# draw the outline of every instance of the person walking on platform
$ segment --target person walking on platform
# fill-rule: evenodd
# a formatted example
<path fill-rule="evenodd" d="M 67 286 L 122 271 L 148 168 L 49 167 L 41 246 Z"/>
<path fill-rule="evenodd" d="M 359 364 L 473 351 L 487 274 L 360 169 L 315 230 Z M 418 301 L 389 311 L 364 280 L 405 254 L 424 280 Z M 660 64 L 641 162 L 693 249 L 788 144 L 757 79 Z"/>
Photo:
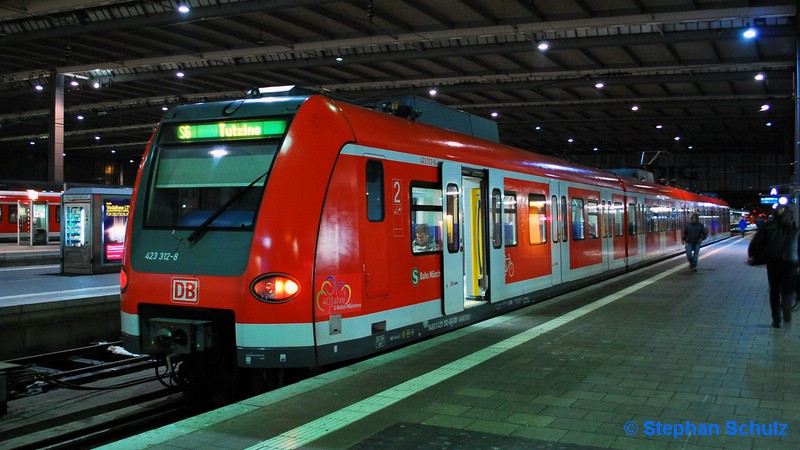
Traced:
<path fill-rule="evenodd" d="M 748 223 L 746 219 L 742 218 L 738 223 L 738 227 L 740 231 L 742 237 L 744 237 Z"/>
<path fill-rule="evenodd" d="M 792 222 L 791 213 L 787 207 L 782 206 L 777 209 L 774 219 L 767 222 L 755 235 L 748 248 L 748 263 L 756 265 L 766 262 L 769 287 L 769 298 L 774 329 L 781 327 L 781 318 L 785 324 L 791 323 L 791 311 L 796 285 L 800 246 L 798 242 L 800 235 L 797 228 Z"/>
<path fill-rule="evenodd" d="M 698 258 L 702 240 L 707 237 L 707 232 L 705 226 L 699 222 L 699 215 L 696 213 L 692 213 L 690 221 L 684 225 L 682 236 L 682 242 L 685 246 L 687 259 L 689 260 L 690 270 L 697 271 Z"/>

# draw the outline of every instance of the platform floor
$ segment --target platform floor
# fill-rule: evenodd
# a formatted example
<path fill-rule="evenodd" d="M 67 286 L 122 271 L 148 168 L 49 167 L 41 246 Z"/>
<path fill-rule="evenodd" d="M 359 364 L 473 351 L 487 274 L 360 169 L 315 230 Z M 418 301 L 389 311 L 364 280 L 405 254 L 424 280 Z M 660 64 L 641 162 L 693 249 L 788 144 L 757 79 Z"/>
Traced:
<path fill-rule="evenodd" d="M 750 267 L 744 263 L 748 238 L 735 238 L 702 248 L 698 272 L 690 272 L 684 258 L 679 257 L 458 331 L 336 370 L 157 430 L 106 446 L 110 449 L 154 448 L 165 449 L 260 449 L 283 448 L 334 449 L 564 449 L 587 448 L 645 449 L 795 449 L 800 448 L 800 323 L 778 329 L 771 328 L 765 267 Z"/>

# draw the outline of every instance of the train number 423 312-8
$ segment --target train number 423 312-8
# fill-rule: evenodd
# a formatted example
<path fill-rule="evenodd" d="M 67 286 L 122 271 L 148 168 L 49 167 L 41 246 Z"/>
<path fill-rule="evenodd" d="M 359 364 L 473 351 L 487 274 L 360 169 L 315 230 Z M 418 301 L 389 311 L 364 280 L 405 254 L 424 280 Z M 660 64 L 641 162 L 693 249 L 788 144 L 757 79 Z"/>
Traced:
<path fill-rule="evenodd" d="M 146 253 L 144 258 L 147 260 L 168 261 L 177 261 L 179 257 L 179 253 L 175 252 L 176 253 L 166 252 L 155 252 L 151 251 Z"/>

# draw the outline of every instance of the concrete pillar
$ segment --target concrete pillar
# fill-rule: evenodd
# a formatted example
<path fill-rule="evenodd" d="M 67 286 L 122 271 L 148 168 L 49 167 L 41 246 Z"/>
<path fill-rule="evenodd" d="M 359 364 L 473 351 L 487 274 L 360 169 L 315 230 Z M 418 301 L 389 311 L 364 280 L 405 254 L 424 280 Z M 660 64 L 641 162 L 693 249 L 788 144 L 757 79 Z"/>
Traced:
<path fill-rule="evenodd" d="M 53 72 L 51 74 L 52 85 L 51 92 L 51 118 L 49 128 L 48 163 L 48 181 L 60 182 L 64 182 L 64 157 L 63 159 L 64 148 L 64 75 Z"/>

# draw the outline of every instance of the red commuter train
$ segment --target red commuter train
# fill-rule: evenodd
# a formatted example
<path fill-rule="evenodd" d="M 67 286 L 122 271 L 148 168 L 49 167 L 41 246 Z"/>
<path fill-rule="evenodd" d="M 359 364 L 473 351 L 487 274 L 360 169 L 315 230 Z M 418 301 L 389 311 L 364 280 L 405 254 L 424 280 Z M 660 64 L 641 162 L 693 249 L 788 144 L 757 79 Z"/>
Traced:
<path fill-rule="evenodd" d="M 38 230 L 47 230 L 48 240 L 59 240 L 61 224 L 61 192 L 40 192 L 32 190 L 0 190 L 0 241 L 11 241 L 16 242 L 20 234 L 29 238 L 32 227 L 35 234 Z"/>
<path fill-rule="evenodd" d="M 123 342 L 129 351 L 166 356 L 173 366 L 179 360 L 182 380 L 236 380 L 249 373 L 274 374 L 285 368 L 314 367 L 365 356 L 476 322 L 682 251 L 681 226 L 691 212 L 699 212 L 712 241 L 729 237 L 728 205 L 721 200 L 566 162 L 317 95 L 263 97 L 176 107 L 161 121 L 143 157 L 133 195 L 121 281 Z"/>

